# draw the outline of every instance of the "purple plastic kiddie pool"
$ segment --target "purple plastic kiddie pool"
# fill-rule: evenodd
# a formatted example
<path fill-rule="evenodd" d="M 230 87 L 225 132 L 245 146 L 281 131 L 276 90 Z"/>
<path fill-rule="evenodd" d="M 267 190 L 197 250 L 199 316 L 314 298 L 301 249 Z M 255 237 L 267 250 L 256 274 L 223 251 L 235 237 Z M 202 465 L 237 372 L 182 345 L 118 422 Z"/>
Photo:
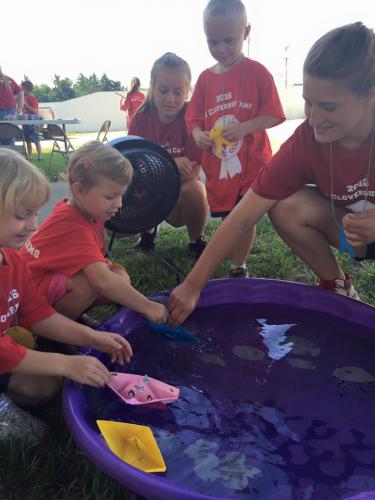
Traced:
<path fill-rule="evenodd" d="M 121 310 L 100 328 L 126 335 L 133 347 L 135 357 L 127 367 L 111 366 L 104 355 L 94 352 L 113 371 L 126 371 L 156 378 L 180 389 L 180 399 L 162 410 L 126 405 L 108 389 L 99 390 L 68 382 L 64 391 L 64 410 L 67 423 L 79 448 L 102 470 L 128 488 L 149 499 L 283 499 L 347 499 L 358 495 L 362 500 L 374 498 L 375 482 L 375 309 L 367 305 L 317 288 L 295 283 L 261 279 L 225 279 L 208 282 L 196 309 L 184 325 L 189 332 L 199 337 L 201 343 L 191 344 L 164 339 L 152 331 L 141 317 L 132 311 Z M 97 419 L 128 422 L 150 426 L 166 463 L 167 471 L 161 474 L 147 474 L 128 465 L 111 453 L 95 424 Z M 156 300 L 166 300 L 168 293 L 163 291 Z"/>

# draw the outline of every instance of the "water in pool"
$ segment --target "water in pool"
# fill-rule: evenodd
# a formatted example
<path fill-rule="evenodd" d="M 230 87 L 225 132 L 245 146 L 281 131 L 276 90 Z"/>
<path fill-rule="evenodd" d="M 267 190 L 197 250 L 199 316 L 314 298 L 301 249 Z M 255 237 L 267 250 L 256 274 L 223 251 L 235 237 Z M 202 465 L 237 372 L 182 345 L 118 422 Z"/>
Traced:
<path fill-rule="evenodd" d="M 373 423 L 375 412 L 375 332 L 329 315 L 283 307 L 259 305 L 255 307 L 229 304 L 195 311 L 185 329 L 199 337 L 201 343 L 195 345 L 165 340 L 146 327 L 132 332 L 128 338 L 134 349 L 134 359 L 124 371 L 151 376 L 180 388 L 180 399 L 162 411 L 125 405 L 108 389 L 101 390 L 85 389 L 91 424 L 96 430 L 95 419 L 109 419 L 151 426 L 167 466 L 166 477 L 178 485 L 197 492 L 222 498 L 247 499 L 341 499 L 361 491 L 375 489 L 375 427 Z"/>

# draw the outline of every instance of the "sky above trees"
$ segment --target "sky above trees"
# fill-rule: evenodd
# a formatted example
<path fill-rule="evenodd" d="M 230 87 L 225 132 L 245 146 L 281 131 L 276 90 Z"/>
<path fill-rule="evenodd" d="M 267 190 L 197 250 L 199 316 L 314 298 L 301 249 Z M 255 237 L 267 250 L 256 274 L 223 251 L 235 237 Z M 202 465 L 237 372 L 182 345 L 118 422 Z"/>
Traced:
<path fill-rule="evenodd" d="M 31 4 L 25 0 L 19 0 L 15 3 L 2 1 L 1 12 L 3 21 L 0 33 L 0 64 L 5 72 L 20 82 L 26 74 L 35 84 L 46 84 L 51 87 L 56 74 L 63 80 L 68 77 L 75 84 L 80 73 L 88 77 L 94 73 L 100 79 L 103 74 L 114 81 L 120 81 L 125 88 L 133 76 L 139 76 L 143 86 L 148 86 L 150 69 L 154 60 L 167 51 L 173 51 L 188 61 L 192 69 L 194 82 L 202 70 L 213 62 L 207 48 L 202 25 L 202 13 L 207 0 L 144 0 L 137 2 L 126 0 L 95 0 L 79 2 L 75 0 L 39 0 Z M 300 83 L 303 60 L 311 44 L 328 30 L 343 24 L 360 20 L 374 28 L 375 18 L 375 0 L 244 0 L 252 27 L 250 36 L 249 55 L 263 63 L 273 74 L 278 83 L 283 83 L 285 76 L 285 57 L 288 58 L 288 83 Z M 246 55 L 248 47 L 246 43 L 243 48 Z"/>

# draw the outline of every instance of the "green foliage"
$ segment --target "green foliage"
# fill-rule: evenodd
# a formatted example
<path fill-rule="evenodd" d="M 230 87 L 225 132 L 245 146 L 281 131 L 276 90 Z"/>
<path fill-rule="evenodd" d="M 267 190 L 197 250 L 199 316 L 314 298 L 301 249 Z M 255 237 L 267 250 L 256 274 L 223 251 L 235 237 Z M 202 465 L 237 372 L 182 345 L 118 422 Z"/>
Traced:
<path fill-rule="evenodd" d="M 46 84 L 42 84 L 40 85 L 34 85 L 34 89 L 33 92 L 34 94 L 37 98 L 39 102 L 52 102 L 52 98 L 51 100 L 50 95 L 52 89 Z"/>
<path fill-rule="evenodd" d="M 121 82 L 112 80 L 104 73 L 99 79 L 95 73 L 87 77 L 81 73 L 80 73 L 75 84 L 74 82 L 68 78 L 62 78 L 58 75 L 54 76 L 52 89 L 46 84 L 34 85 L 34 93 L 39 102 L 57 102 L 66 100 L 101 91 L 108 91 L 121 90 L 122 88 Z"/>

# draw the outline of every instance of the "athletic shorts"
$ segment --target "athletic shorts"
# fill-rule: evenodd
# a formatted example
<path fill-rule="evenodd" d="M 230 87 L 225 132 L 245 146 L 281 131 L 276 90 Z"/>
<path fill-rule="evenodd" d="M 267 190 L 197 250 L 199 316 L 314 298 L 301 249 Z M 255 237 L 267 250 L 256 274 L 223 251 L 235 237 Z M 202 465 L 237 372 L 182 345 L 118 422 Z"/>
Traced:
<path fill-rule="evenodd" d="M 47 295 L 47 299 L 50 305 L 54 306 L 58 302 L 59 302 L 66 293 L 67 292 L 67 288 L 68 276 L 60 273 L 56 273 L 52 279 L 49 286 Z"/>
<path fill-rule="evenodd" d="M 234 209 L 232 209 L 228 211 L 216 212 L 211 212 L 210 214 L 212 218 L 224 218 L 228 216 L 231 212 Z M 241 201 L 242 197 L 241 195 L 237 200 L 235 205 L 236 205 Z"/>

